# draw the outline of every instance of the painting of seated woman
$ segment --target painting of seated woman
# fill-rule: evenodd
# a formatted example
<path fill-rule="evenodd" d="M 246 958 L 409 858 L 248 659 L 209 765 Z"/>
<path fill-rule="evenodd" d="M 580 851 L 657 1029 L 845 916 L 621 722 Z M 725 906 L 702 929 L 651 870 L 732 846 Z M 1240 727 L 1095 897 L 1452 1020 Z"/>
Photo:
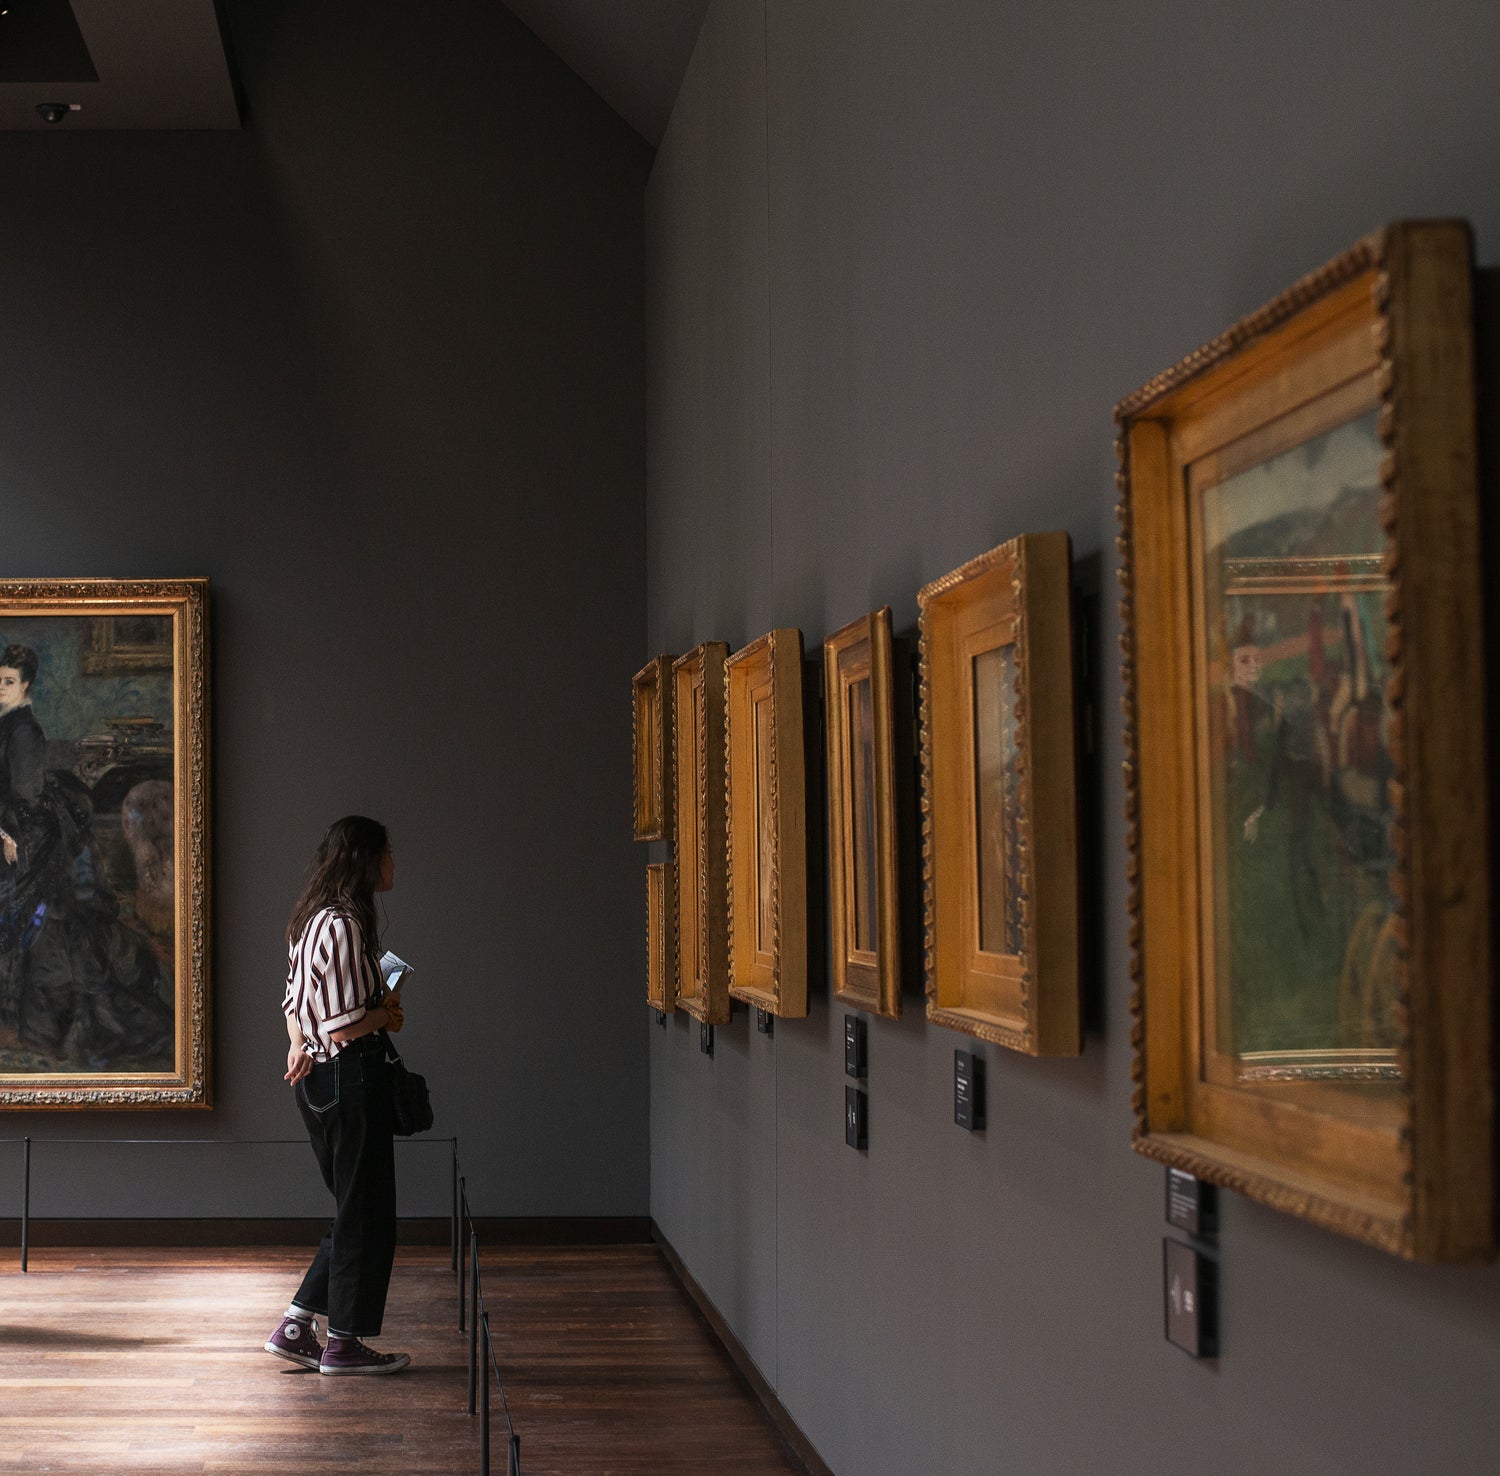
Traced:
<path fill-rule="evenodd" d="M 183 919 L 199 916 L 181 893 L 181 860 L 190 852 L 200 879 L 203 837 L 201 792 L 185 808 L 179 791 L 184 708 L 175 612 L 54 613 L 0 600 L 0 1099 L 7 1105 L 169 1105 L 180 1099 L 205 1100 L 203 955 L 183 933 Z M 192 740 L 202 759 L 201 731 Z"/>

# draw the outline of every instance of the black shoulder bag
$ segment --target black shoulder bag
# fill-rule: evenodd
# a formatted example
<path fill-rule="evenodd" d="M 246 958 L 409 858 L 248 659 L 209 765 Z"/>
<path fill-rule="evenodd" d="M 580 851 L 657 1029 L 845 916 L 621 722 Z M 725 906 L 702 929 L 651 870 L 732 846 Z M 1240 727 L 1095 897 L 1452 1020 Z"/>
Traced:
<path fill-rule="evenodd" d="M 399 1136 L 411 1136 L 431 1130 L 434 1120 L 426 1079 L 422 1075 L 409 1071 L 393 1043 L 389 1031 L 382 1031 L 391 1075 L 394 1133 Z"/>

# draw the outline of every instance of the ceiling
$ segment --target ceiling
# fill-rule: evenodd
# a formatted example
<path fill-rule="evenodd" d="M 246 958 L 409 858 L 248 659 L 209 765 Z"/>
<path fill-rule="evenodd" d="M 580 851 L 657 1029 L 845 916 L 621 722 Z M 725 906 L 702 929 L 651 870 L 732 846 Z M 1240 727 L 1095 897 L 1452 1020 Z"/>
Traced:
<path fill-rule="evenodd" d="M 241 112 L 212 0 L 0 0 L 0 129 L 232 129 L 239 126 Z M 654 147 L 660 143 L 709 0 L 508 0 L 511 11 Z M 49 122 L 37 109 L 50 104 L 68 110 Z"/>
<path fill-rule="evenodd" d="M 710 0 L 507 0 L 508 8 L 654 147 L 659 146 Z"/>
<path fill-rule="evenodd" d="M 240 126 L 235 90 L 212 0 L 70 0 L 20 0 L 0 0 L 0 129 L 231 129 Z M 39 104 L 67 106 L 67 115 L 54 124 L 37 113 Z"/>

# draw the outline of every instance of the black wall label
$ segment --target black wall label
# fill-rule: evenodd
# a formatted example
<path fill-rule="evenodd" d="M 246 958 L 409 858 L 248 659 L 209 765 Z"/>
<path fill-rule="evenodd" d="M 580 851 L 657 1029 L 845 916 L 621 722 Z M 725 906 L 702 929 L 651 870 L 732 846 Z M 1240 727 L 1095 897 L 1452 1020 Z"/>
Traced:
<path fill-rule="evenodd" d="M 714 1028 L 711 1024 L 703 1023 L 700 1026 L 700 1050 L 704 1055 L 712 1056 L 714 1051 Z"/>
<path fill-rule="evenodd" d="M 845 1141 L 848 1146 L 861 1150 L 867 1149 L 867 1094 L 855 1087 L 845 1086 Z"/>
<path fill-rule="evenodd" d="M 1169 1167 L 1166 1178 L 1166 1218 L 1169 1223 L 1193 1235 L 1212 1236 L 1217 1233 L 1217 1196 L 1215 1186 L 1181 1170 Z"/>
<path fill-rule="evenodd" d="M 860 1016 L 847 1014 L 844 1018 L 845 1036 L 845 1075 L 857 1078 L 865 1077 L 867 1070 L 866 1043 L 866 1023 Z"/>
<path fill-rule="evenodd" d="M 772 1035 L 774 1026 L 774 1016 L 767 1010 L 756 1007 L 756 1032 L 766 1035 Z"/>
<path fill-rule="evenodd" d="M 984 1057 L 962 1050 L 955 1050 L 954 1101 L 954 1121 L 959 1127 L 972 1131 L 985 1129 Z"/>
<path fill-rule="evenodd" d="M 1217 1294 L 1217 1265 L 1191 1246 L 1171 1239 L 1164 1239 L 1164 1318 L 1166 1339 L 1196 1358 L 1218 1357 Z"/>

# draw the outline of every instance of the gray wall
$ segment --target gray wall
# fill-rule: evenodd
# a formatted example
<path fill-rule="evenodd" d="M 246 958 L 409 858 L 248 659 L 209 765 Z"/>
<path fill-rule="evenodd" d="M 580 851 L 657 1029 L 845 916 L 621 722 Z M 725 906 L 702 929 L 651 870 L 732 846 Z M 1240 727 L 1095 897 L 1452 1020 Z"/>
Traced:
<path fill-rule="evenodd" d="M 808 1016 L 760 1037 L 742 1011 L 705 1058 L 685 1017 L 651 1028 L 651 1213 L 838 1476 L 974 1471 L 1063 1476 L 1097 1472 L 1462 1473 L 1500 1470 L 1500 1271 L 1414 1268 L 1228 1195 L 1223 1211 L 1223 1360 L 1200 1366 L 1162 1341 L 1160 1302 L 1163 1170 L 1131 1153 L 1111 408 L 1114 401 L 1385 219 L 1459 213 L 1475 221 L 1482 262 L 1500 260 L 1500 114 L 1493 90 L 1500 12 L 1475 0 L 1342 7 L 1264 0 L 1241 6 L 999 6 L 983 0 L 715 0 L 647 190 L 651 274 L 647 654 L 800 625 L 812 656 L 826 633 L 886 601 L 911 628 L 918 585 L 1020 531 L 1067 528 L 1092 629 L 1101 734 L 1090 772 L 1101 832 L 1088 848 L 1091 1026 L 1082 1060 L 1039 1063 L 987 1047 L 991 1129 L 973 1138 L 951 1124 L 952 1051 L 966 1038 L 928 1026 L 912 991 L 902 1021 L 869 1024 L 870 1150 L 860 1156 L 842 1145 L 842 1010 L 817 997 Z"/>
<path fill-rule="evenodd" d="M 644 182 L 651 155 L 637 137 L 499 5 L 461 0 L 431 11 L 405 4 L 245 0 L 228 8 L 249 106 L 243 132 L 190 134 L 0 133 L 0 572 L 7 576 L 207 574 L 213 580 L 215 1106 L 211 1114 L 5 1115 L 0 1135 L 249 1138 L 301 1134 L 284 1071 L 282 928 L 312 849 L 329 819 L 352 810 L 386 819 L 398 854 L 386 939 L 420 970 L 408 992 L 407 1058 L 431 1077 L 440 1133 L 459 1132 L 476 1212 L 493 1215 L 643 1214 L 647 1208 L 646 1057 L 621 980 L 638 974 L 641 888 L 627 827 L 629 686 L 598 674 L 633 670 L 644 617 Z M 326 1200 L 307 1149 L 151 1149 L 39 1148 L 32 1206 L 37 1215 L 291 1215 L 320 1213 Z M 443 1212 L 447 1173 L 439 1149 L 402 1149 L 404 1211 Z"/>

